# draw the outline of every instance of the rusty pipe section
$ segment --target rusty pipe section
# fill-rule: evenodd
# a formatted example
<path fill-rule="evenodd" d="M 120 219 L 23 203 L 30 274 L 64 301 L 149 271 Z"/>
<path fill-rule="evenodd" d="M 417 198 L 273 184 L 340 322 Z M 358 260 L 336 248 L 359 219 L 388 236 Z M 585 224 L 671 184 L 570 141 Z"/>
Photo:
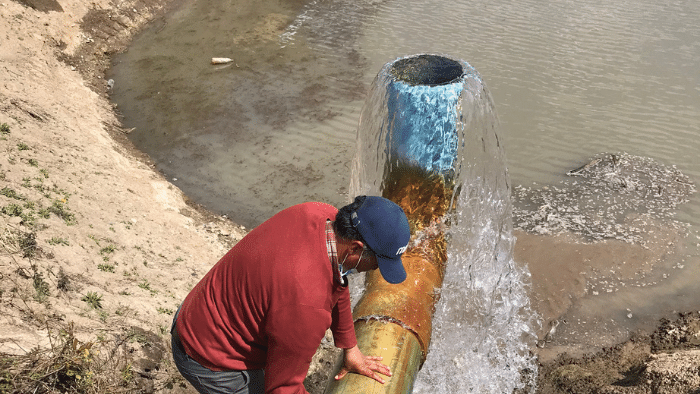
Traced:
<path fill-rule="evenodd" d="M 408 276 L 403 283 L 393 285 L 385 282 L 377 270 L 366 274 L 365 292 L 353 311 L 359 347 L 366 355 L 383 356 L 383 362 L 391 368 L 393 375 L 384 385 L 362 376 L 351 374 L 340 381 L 331 380 L 326 393 L 411 393 L 415 377 L 427 356 L 432 334 L 432 317 L 440 295 L 447 260 L 446 219 L 453 208 L 452 201 L 455 194 L 455 167 L 458 163 L 458 146 L 460 141 L 461 95 L 466 64 L 435 55 L 420 55 L 401 59 L 387 65 L 375 81 L 372 95 L 383 98 L 378 101 L 368 98 L 369 104 L 382 107 L 365 109 L 360 123 L 375 124 L 364 118 L 366 113 L 377 114 L 385 119 L 376 123 L 381 130 L 370 137 L 379 142 L 376 149 L 389 152 L 384 163 L 377 163 L 382 168 L 381 195 L 393 201 L 403 208 L 411 227 L 411 242 L 402 259 Z"/>
<path fill-rule="evenodd" d="M 365 292 L 353 311 L 359 348 L 366 354 L 384 357 L 382 361 L 391 368 L 393 375 L 384 385 L 360 375 L 350 374 L 340 381 L 331 381 L 326 393 L 411 393 L 417 372 L 426 358 L 431 338 L 433 314 L 443 281 L 447 256 L 443 218 L 450 206 L 451 190 L 442 176 L 429 174 L 406 164 L 393 174 L 383 195 L 401 206 L 409 219 L 412 235 L 409 249 L 404 254 L 402 259 L 407 273 L 407 279 L 401 284 L 393 285 L 385 282 L 378 271 L 367 272 Z"/>
<path fill-rule="evenodd" d="M 383 280 L 379 271 L 374 271 L 367 274 L 365 291 L 362 298 L 355 308 L 353 314 L 356 321 L 375 319 L 393 322 L 412 332 L 416 336 L 422 350 L 421 365 L 427 355 L 432 331 L 432 317 L 443 281 L 447 257 L 443 218 L 447 212 L 451 195 L 451 189 L 446 187 L 444 177 L 437 175 L 432 175 L 408 166 L 402 166 L 400 171 L 392 172 L 383 196 L 395 202 L 403 208 L 408 218 L 412 234 L 410 246 L 402 258 L 407 274 L 407 279 L 400 284 L 392 285 Z"/>

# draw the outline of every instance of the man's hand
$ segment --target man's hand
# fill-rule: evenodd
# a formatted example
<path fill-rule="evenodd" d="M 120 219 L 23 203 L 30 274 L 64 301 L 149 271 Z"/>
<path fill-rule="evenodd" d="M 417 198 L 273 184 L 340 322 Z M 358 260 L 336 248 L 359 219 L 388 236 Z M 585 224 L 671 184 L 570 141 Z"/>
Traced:
<path fill-rule="evenodd" d="M 336 380 L 339 380 L 346 376 L 348 372 L 360 374 L 371 378 L 383 384 L 385 383 L 384 379 L 375 372 L 377 372 L 390 377 L 392 375 L 389 367 L 379 362 L 383 358 L 376 356 L 365 356 L 356 345 L 353 348 L 345 349 L 344 354 L 344 366 L 335 377 Z"/>

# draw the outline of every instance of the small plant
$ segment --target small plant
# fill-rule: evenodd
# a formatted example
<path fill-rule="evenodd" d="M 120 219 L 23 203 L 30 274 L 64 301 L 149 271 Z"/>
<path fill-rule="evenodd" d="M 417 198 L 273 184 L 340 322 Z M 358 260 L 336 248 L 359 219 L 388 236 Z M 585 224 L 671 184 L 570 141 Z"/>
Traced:
<path fill-rule="evenodd" d="M 2 123 L 1 125 L 0 123 L 0 134 L 3 135 L 8 135 L 10 132 L 10 127 L 6 123 Z"/>
<path fill-rule="evenodd" d="M 36 291 L 35 298 L 37 301 L 42 302 L 46 301 L 50 295 L 49 287 L 48 283 L 44 280 L 43 275 L 39 272 L 35 272 L 33 278 L 33 285 Z"/>
<path fill-rule="evenodd" d="M 32 211 L 25 211 L 23 207 L 18 204 L 10 204 L 1 208 L 0 209 L 0 213 L 10 216 L 16 217 L 20 217 L 23 225 L 30 226 L 35 223 L 35 218 L 33 215 Z"/>
<path fill-rule="evenodd" d="M 2 195 L 9 198 L 20 200 L 24 200 L 24 198 L 13 189 L 9 188 L 7 186 L 1 189 L 0 190 L 0 195 Z"/>
<path fill-rule="evenodd" d="M 135 342 L 145 347 L 151 346 L 152 345 L 148 338 L 143 333 L 135 332 L 137 331 L 132 331 L 129 335 L 129 339 L 131 343 Z"/>
<path fill-rule="evenodd" d="M 68 240 L 65 239 L 60 237 L 52 237 L 51 239 L 47 241 L 50 245 L 59 245 L 69 246 L 69 244 Z"/>
<path fill-rule="evenodd" d="M 115 311 L 114 313 L 118 316 L 124 316 L 128 313 L 129 309 L 128 307 L 120 305 Z M 120 294 L 124 295 L 124 291 L 119 293 Z M 125 295 L 129 295 L 127 291 Z"/>
<path fill-rule="evenodd" d="M 22 224 L 26 226 L 31 226 L 35 224 L 36 220 L 34 216 L 32 211 L 26 211 L 28 212 L 24 212 L 21 216 L 22 220 Z"/>
<path fill-rule="evenodd" d="M 0 212 L 9 216 L 17 216 L 15 217 L 21 216 L 23 212 L 23 208 L 20 205 L 16 204 L 10 204 L 6 206 L 5 206 L 0 209 Z"/>
<path fill-rule="evenodd" d="M 0 213 L 10 216 L 19 217 L 22 219 L 22 224 L 29 226 L 35 223 L 35 218 L 32 211 L 33 205 L 30 203 L 28 207 L 30 211 L 25 211 L 23 207 L 18 204 L 13 203 L 0 208 Z"/>
<path fill-rule="evenodd" d="M 153 289 L 150 287 L 150 283 L 146 280 L 144 279 L 138 286 L 141 288 L 150 292 L 151 296 L 154 296 L 159 293 L 158 292 L 157 290 Z"/>
<path fill-rule="evenodd" d="M 121 379 L 124 385 L 126 385 L 132 381 L 133 379 L 133 373 L 132 366 L 129 362 L 121 371 Z"/>
<path fill-rule="evenodd" d="M 62 268 L 60 268 L 58 273 L 57 288 L 58 289 L 62 291 L 66 291 L 69 290 L 70 284 L 70 279 L 65 273 Z"/>
<path fill-rule="evenodd" d="M 103 310 L 102 310 L 98 312 L 98 314 L 99 320 L 104 323 L 106 323 L 108 316 L 109 318 L 109 313 Z"/>
<path fill-rule="evenodd" d="M 29 150 L 31 148 L 26 144 L 21 142 L 17 144 L 17 147 L 19 151 Z"/>
<path fill-rule="evenodd" d="M 100 245 L 99 241 L 95 235 L 91 234 L 90 235 L 89 233 L 88 238 L 92 240 L 99 246 L 100 246 Z"/>
<path fill-rule="evenodd" d="M 98 267 L 99 270 L 106 272 L 114 273 L 115 271 L 115 266 L 111 264 L 99 264 Z"/>
<path fill-rule="evenodd" d="M 49 211 L 64 220 L 65 223 L 69 225 L 73 224 L 76 222 L 74 213 L 69 212 L 68 208 L 65 205 L 65 200 L 54 200 L 52 204 L 48 209 Z"/>
<path fill-rule="evenodd" d="M 101 254 L 104 261 L 108 261 L 110 257 L 108 256 L 113 253 L 114 253 L 116 249 L 115 249 L 114 245 L 109 245 L 107 246 L 102 248 L 99 253 Z"/>
<path fill-rule="evenodd" d="M 167 308 L 157 307 L 157 312 L 162 314 L 169 315 L 173 315 L 174 313 L 175 312 L 171 309 Z"/>
<path fill-rule="evenodd" d="M 88 305 L 94 309 L 101 309 L 102 307 L 101 303 L 102 299 L 102 295 L 99 294 L 95 292 L 88 292 L 86 295 L 81 298 L 81 301 L 85 301 Z"/>
<path fill-rule="evenodd" d="M 106 336 L 106 332 L 104 330 L 100 330 L 96 336 L 97 341 L 101 344 L 104 344 L 107 340 Z"/>
<path fill-rule="evenodd" d="M 38 161 L 36 159 L 32 158 L 28 160 L 29 165 L 34 167 L 38 167 Z"/>
<path fill-rule="evenodd" d="M 21 251 L 24 258 L 32 258 L 35 256 L 38 249 L 38 245 L 36 239 L 36 233 L 32 232 L 26 232 L 19 235 L 18 239 L 18 243 Z"/>
<path fill-rule="evenodd" d="M 51 213 L 49 209 L 45 208 L 44 208 L 37 210 L 38 215 L 42 218 L 47 219 L 49 218 Z"/>
<path fill-rule="evenodd" d="M 43 168 L 39 170 L 40 172 L 44 177 L 44 178 L 48 178 L 49 177 L 49 173 L 47 169 L 43 169 Z"/>

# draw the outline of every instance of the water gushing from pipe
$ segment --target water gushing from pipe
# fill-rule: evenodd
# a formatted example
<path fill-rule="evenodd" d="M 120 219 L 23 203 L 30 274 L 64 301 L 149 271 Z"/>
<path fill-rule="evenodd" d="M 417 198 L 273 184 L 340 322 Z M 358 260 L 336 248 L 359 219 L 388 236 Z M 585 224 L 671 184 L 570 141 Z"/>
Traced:
<path fill-rule="evenodd" d="M 513 243 L 509 182 L 492 99 L 480 76 L 468 63 L 436 55 L 417 55 L 398 59 L 385 65 L 376 78 L 361 114 L 350 188 L 350 196 L 365 194 L 405 199 L 403 206 L 409 217 L 417 210 L 424 210 L 419 216 L 431 218 L 421 223 L 411 222 L 415 231 L 411 242 L 415 248 L 427 237 L 436 239 L 430 247 L 439 247 L 443 239 L 447 246 L 444 278 L 431 296 L 435 299 L 432 332 L 422 333 L 412 326 L 422 346 L 429 346 L 429 353 L 412 389 L 418 393 L 453 392 L 499 393 L 535 391 L 536 364 L 530 348 L 535 342 L 536 314 L 530 309 L 526 286 L 530 279 L 527 268 L 518 266 L 512 259 Z M 418 197 L 395 192 L 403 179 L 417 174 L 428 181 L 417 187 Z"/>

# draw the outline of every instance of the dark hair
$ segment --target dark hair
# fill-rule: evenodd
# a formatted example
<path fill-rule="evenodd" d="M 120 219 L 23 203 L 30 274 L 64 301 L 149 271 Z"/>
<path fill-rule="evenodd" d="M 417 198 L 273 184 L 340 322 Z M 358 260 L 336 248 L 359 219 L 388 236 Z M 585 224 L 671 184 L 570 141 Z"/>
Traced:
<path fill-rule="evenodd" d="M 353 226 L 351 218 L 352 213 L 356 211 L 363 203 L 366 198 L 365 194 L 356 197 L 352 203 L 340 208 L 335 218 L 333 225 L 334 230 L 337 236 L 347 240 L 357 240 L 365 244 L 366 244 L 358 230 Z"/>

